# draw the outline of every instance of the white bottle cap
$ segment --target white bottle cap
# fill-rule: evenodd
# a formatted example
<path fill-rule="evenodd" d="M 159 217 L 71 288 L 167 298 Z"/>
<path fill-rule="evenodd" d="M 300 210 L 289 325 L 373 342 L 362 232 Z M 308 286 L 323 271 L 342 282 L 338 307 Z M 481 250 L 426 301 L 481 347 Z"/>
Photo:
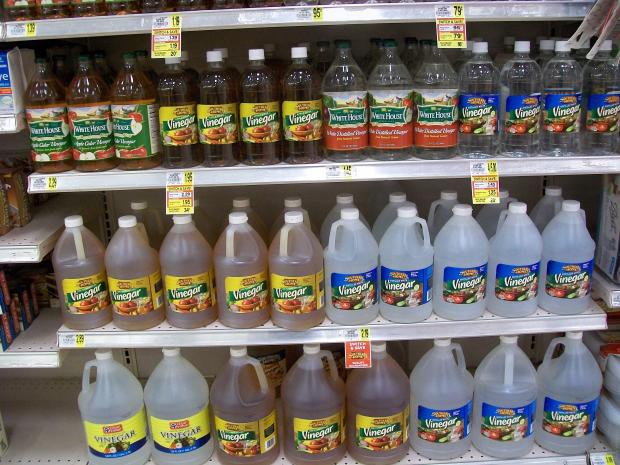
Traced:
<path fill-rule="evenodd" d="M 303 350 L 304 354 L 318 354 L 320 351 L 320 345 L 318 344 L 304 344 L 303 346 Z"/>
<path fill-rule="evenodd" d="M 132 201 L 130 205 L 131 210 L 144 210 L 148 208 L 148 202 L 144 201 Z"/>
<path fill-rule="evenodd" d="M 354 196 L 351 194 L 346 193 L 342 193 L 337 195 L 336 199 L 336 203 L 338 204 L 345 205 L 349 205 L 354 203 Z"/>
<path fill-rule="evenodd" d="M 402 192 L 394 192 L 389 194 L 389 202 L 392 203 L 398 203 L 406 201 L 406 194 Z"/>
<path fill-rule="evenodd" d="M 438 338 L 434 339 L 434 345 L 437 346 L 442 347 L 446 347 L 450 345 L 451 343 L 451 339 L 449 338 Z"/>
<path fill-rule="evenodd" d="M 173 215 L 173 223 L 176 224 L 182 225 L 183 224 L 188 224 L 192 222 L 192 216 L 190 215 Z"/>
<path fill-rule="evenodd" d="M 549 51 L 553 51 L 554 49 L 554 44 L 555 44 L 554 40 L 546 39 L 544 39 L 540 41 L 540 45 L 539 47 L 542 52 L 542 50 Z"/>
<path fill-rule="evenodd" d="M 249 49 L 248 54 L 249 59 L 250 61 L 263 60 L 265 59 L 265 53 L 264 49 Z"/>
<path fill-rule="evenodd" d="M 291 50 L 291 58 L 294 59 L 307 58 L 307 49 L 308 48 L 299 46 L 300 47 L 292 47 Z"/>
<path fill-rule="evenodd" d="M 569 339 L 577 340 L 581 340 L 582 338 L 582 334 L 584 334 L 580 331 L 574 331 L 570 332 L 566 332 L 566 337 Z"/>
<path fill-rule="evenodd" d="M 599 49 L 599 51 L 611 51 L 612 49 L 612 41 L 610 40 L 604 40 Z"/>
<path fill-rule="evenodd" d="M 181 62 L 181 57 L 166 57 L 164 61 L 166 65 L 167 64 L 180 64 Z"/>
<path fill-rule="evenodd" d="M 250 206 L 250 202 L 249 198 L 245 197 L 239 197 L 233 199 L 232 203 L 234 208 L 245 208 Z"/>
<path fill-rule="evenodd" d="M 291 211 L 285 213 L 285 223 L 290 224 L 296 224 L 303 223 L 303 213 L 299 211 Z"/>
<path fill-rule="evenodd" d="M 386 342 L 384 341 L 371 341 L 371 351 L 374 352 L 385 352 L 386 350 Z"/>
<path fill-rule="evenodd" d="M 226 48 L 217 48 L 213 50 L 215 51 L 219 51 L 221 54 L 223 59 L 229 58 L 228 57 L 228 49 Z"/>
<path fill-rule="evenodd" d="M 184 49 L 181 53 L 181 61 L 188 61 L 189 59 L 189 52 L 185 50 Z"/>
<path fill-rule="evenodd" d="M 486 42 L 474 42 L 473 45 L 473 53 L 476 54 L 484 54 L 488 53 L 488 43 Z"/>
<path fill-rule="evenodd" d="M 505 37 L 504 38 L 504 42 L 503 40 L 504 45 L 510 45 L 515 44 L 515 37 L 511 36 L 507 36 Z"/>
<path fill-rule="evenodd" d="M 120 228 L 128 228 L 135 227 L 137 224 L 137 220 L 135 216 L 131 215 L 126 215 L 118 218 L 118 224 Z"/>
<path fill-rule="evenodd" d="M 302 206 L 302 202 L 301 198 L 297 197 L 289 197 L 284 199 L 284 206 L 287 208 L 298 208 Z"/>
<path fill-rule="evenodd" d="M 165 357 L 172 357 L 179 356 L 180 354 L 180 348 L 162 348 L 162 351 Z"/>
<path fill-rule="evenodd" d="M 105 360 L 112 359 L 112 351 L 108 349 L 99 349 L 95 351 L 95 356 L 97 360 Z"/>
<path fill-rule="evenodd" d="M 514 44 L 514 52 L 517 53 L 529 53 L 530 51 L 530 42 L 528 41 L 516 41 Z"/>
<path fill-rule="evenodd" d="M 452 211 L 454 215 L 459 216 L 471 216 L 473 210 L 471 205 L 465 204 L 458 204 L 453 207 Z"/>
<path fill-rule="evenodd" d="M 509 212 L 512 213 L 522 214 L 526 214 L 527 210 L 527 206 L 525 203 L 521 202 L 511 202 L 509 205 Z"/>
<path fill-rule="evenodd" d="M 564 200 L 562 203 L 562 211 L 571 212 L 578 212 L 580 209 L 580 202 L 575 200 Z"/>
<path fill-rule="evenodd" d="M 444 190 L 440 192 L 440 199 L 445 200 L 457 200 L 457 192 L 455 191 L 448 190 Z"/>
<path fill-rule="evenodd" d="M 209 63 L 219 62 L 223 61 L 222 53 L 220 51 L 214 50 L 212 51 L 207 51 L 206 54 L 206 61 Z"/>
<path fill-rule="evenodd" d="M 265 43 L 267 44 L 263 44 L 263 49 L 267 52 L 275 52 L 276 49 L 275 44 L 271 43 Z"/>
<path fill-rule="evenodd" d="M 509 197 L 509 191 L 504 189 L 500 189 L 499 195 L 500 199 L 504 199 Z"/>
<path fill-rule="evenodd" d="M 230 349 L 230 356 L 233 357 L 245 357 L 247 354 L 247 347 L 245 346 L 231 346 Z"/>
<path fill-rule="evenodd" d="M 356 208 L 343 208 L 340 213 L 341 219 L 348 220 L 352 220 L 359 219 L 359 210 Z"/>
<path fill-rule="evenodd" d="M 544 194 L 548 196 L 561 196 L 562 194 L 562 188 L 558 186 L 546 186 L 544 190 Z"/>
<path fill-rule="evenodd" d="M 417 217 L 418 213 L 417 208 L 414 206 L 402 206 L 404 207 L 399 207 L 397 210 L 397 217 L 402 218 L 413 218 Z"/>
<path fill-rule="evenodd" d="M 229 215 L 229 224 L 242 224 L 247 223 L 248 219 L 247 213 L 243 212 L 231 212 Z"/>
<path fill-rule="evenodd" d="M 78 215 L 73 215 L 66 217 L 64 220 L 64 224 L 66 228 L 78 227 L 83 226 L 83 220 L 82 216 Z"/>
<path fill-rule="evenodd" d="M 500 341 L 501 343 L 510 344 L 516 344 L 518 340 L 518 336 L 500 336 Z"/>
<path fill-rule="evenodd" d="M 556 41 L 555 44 L 555 51 L 558 52 L 568 52 L 572 51 L 567 41 L 561 40 L 563 41 Z"/>

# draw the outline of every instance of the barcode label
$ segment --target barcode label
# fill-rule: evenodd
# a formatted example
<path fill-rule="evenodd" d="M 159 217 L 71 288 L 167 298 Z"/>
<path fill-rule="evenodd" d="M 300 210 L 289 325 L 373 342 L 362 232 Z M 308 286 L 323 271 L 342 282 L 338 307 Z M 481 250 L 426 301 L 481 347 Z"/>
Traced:
<path fill-rule="evenodd" d="M 167 175 L 167 184 L 170 185 L 178 185 L 182 184 L 181 172 L 169 172 Z"/>
<path fill-rule="evenodd" d="M 273 437 L 265 441 L 265 450 L 267 451 L 274 447 L 276 442 L 276 437 Z"/>

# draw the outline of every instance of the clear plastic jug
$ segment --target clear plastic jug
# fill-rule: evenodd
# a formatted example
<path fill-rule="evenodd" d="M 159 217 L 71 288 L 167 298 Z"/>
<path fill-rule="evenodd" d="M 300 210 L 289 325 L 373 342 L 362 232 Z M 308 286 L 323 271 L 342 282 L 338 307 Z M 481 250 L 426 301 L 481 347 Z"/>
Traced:
<path fill-rule="evenodd" d="M 373 236 L 363 223 L 359 219 L 359 210 L 351 208 L 346 208 L 341 211 L 341 219 L 332 224 L 328 246 L 324 252 L 326 283 L 326 309 L 328 317 L 334 322 L 345 325 L 365 324 L 377 317 L 379 308 L 377 301 L 377 288 L 378 246 Z"/>
<path fill-rule="evenodd" d="M 229 225 L 224 231 L 218 240 L 214 250 L 214 258 L 217 288 L 217 303 L 220 322 L 227 326 L 237 328 L 249 328 L 258 326 L 266 322 L 269 318 L 269 300 L 268 263 L 267 248 L 261 237 L 248 223 L 248 217 L 246 213 L 240 212 L 234 212 L 229 215 Z"/>
<path fill-rule="evenodd" d="M 540 275 L 545 285 L 545 289 L 540 291 L 538 300 L 539 306 L 552 313 L 567 315 L 577 314 L 586 310 L 591 304 L 591 289 L 595 244 L 586 228 L 584 212 L 580 208 L 579 202 L 572 200 L 564 200 L 562 204 L 562 209 L 547 226 L 543 232 L 543 250 Z"/>
<path fill-rule="evenodd" d="M 269 249 L 269 262 L 272 308 L 271 316 L 273 323 L 284 328 L 294 330 L 303 330 L 308 329 L 321 323 L 325 316 L 325 288 L 323 266 L 323 251 L 317 238 L 307 226 L 304 221 L 304 214 L 300 211 L 290 211 L 285 214 L 285 223 L 275 237 Z"/>
<path fill-rule="evenodd" d="M 320 350 L 319 344 L 303 345 L 303 354 L 286 375 L 282 387 L 284 417 L 283 441 L 285 457 L 294 465 L 332 465 L 340 460 L 346 452 L 344 439 L 345 413 L 345 387 L 343 382 L 338 376 L 338 372 L 332 353 L 326 350 Z M 324 370 L 323 359 L 328 360 L 329 374 Z"/>
<path fill-rule="evenodd" d="M 96 350 L 95 355 L 96 359 L 87 362 L 84 366 L 81 391 L 78 397 L 78 404 L 84 427 L 88 449 L 88 462 L 94 465 L 105 465 L 113 463 L 117 465 L 143 465 L 149 460 L 151 448 L 148 442 L 147 425 L 143 399 L 143 392 L 141 384 L 129 370 L 113 359 L 111 350 Z M 92 368 L 96 369 L 94 380 L 91 384 L 90 377 Z"/>
<path fill-rule="evenodd" d="M 468 320 L 478 318 L 484 312 L 486 300 L 487 267 L 489 248 L 488 240 L 482 229 L 472 216 L 472 209 L 471 205 L 457 204 L 453 209 L 453 216 L 440 231 L 435 240 L 434 245 L 433 308 L 436 314 L 444 318 L 455 320 Z"/>
<path fill-rule="evenodd" d="M 214 434 L 217 442 L 216 449 L 219 461 L 225 465 L 269 465 L 278 458 L 280 450 L 276 417 L 274 388 L 270 387 L 260 362 L 248 356 L 246 347 L 230 347 L 230 360 L 219 371 L 211 388 L 211 406 L 213 413 Z"/>
<path fill-rule="evenodd" d="M 131 213 L 136 217 L 138 224 L 138 228 L 144 235 L 148 242 L 155 250 L 159 250 L 161 244 L 169 227 L 159 211 L 153 208 L 150 208 L 147 201 L 133 201 L 130 203 Z"/>
<path fill-rule="evenodd" d="M 470 433 L 473 390 L 473 378 L 467 370 L 461 346 L 448 339 L 434 339 L 434 346 L 418 361 L 411 374 L 411 443 L 416 452 L 434 460 L 444 460 L 459 457 L 469 449 L 471 441 Z"/>
<path fill-rule="evenodd" d="M 553 186 L 547 186 L 544 190 L 544 195 L 535 206 L 532 210 L 530 216 L 533 221 L 541 233 L 554 216 L 560 211 L 563 200 L 561 187 Z"/>
<path fill-rule="evenodd" d="M 409 448 L 408 436 L 409 431 L 410 390 L 408 377 L 403 370 L 386 351 L 386 343 L 373 341 L 371 345 L 372 355 L 372 367 L 368 369 L 353 369 L 346 382 L 347 406 L 347 431 L 346 436 L 348 452 L 354 460 L 366 465 L 389 465 L 397 462 L 406 456 Z"/>
<path fill-rule="evenodd" d="M 526 455 L 531 450 L 534 440 L 534 421 L 536 409 L 536 401 L 538 393 L 536 371 L 528 357 L 518 346 L 516 336 L 500 336 L 500 345 L 496 346 L 482 361 L 475 372 L 474 381 L 473 429 L 472 436 L 473 443 L 479 451 L 489 456 L 507 459 L 516 458 Z"/>
<path fill-rule="evenodd" d="M 153 444 L 152 459 L 156 465 L 201 465 L 207 461 L 213 453 L 214 443 L 211 433 L 208 408 L 209 404 L 209 392 L 207 382 L 200 372 L 189 362 L 181 356 L 179 348 L 162 348 L 164 357 L 152 372 L 144 389 L 144 396 Z"/>
<path fill-rule="evenodd" d="M 343 193 L 336 196 L 336 203 L 328 213 L 322 224 L 320 232 L 320 239 L 323 247 L 327 247 L 332 224 L 340 219 L 340 213 L 343 208 L 357 208 L 354 202 L 354 196 L 351 194 Z M 360 221 L 370 229 L 368 222 L 360 212 Z"/>
<path fill-rule="evenodd" d="M 384 234 L 379 244 L 380 266 L 380 300 L 379 305 L 381 315 L 388 320 L 401 323 L 410 323 L 424 320 L 430 316 L 432 309 L 433 248 L 430 242 L 430 235 L 425 221 L 419 217 L 416 207 L 406 206 L 398 208 L 396 219 Z"/>
<path fill-rule="evenodd" d="M 592 447 L 595 441 L 596 413 L 600 391 L 602 386 L 602 377 L 599 366 L 591 353 L 583 343 L 581 332 L 567 332 L 565 337 L 553 339 L 547 349 L 543 361 L 538 370 L 539 398 L 538 396 L 535 430 L 535 439 L 538 444 L 547 449 L 562 455 L 571 455 L 582 454 Z M 565 349 L 560 357 L 552 358 L 558 345 L 562 345 Z"/>
<path fill-rule="evenodd" d="M 250 199 L 246 197 L 237 197 L 239 198 L 234 198 L 232 202 L 233 206 L 231 213 L 236 212 L 245 212 L 248 218 L 248 223 L 259 235 L 266 242 L 268 238 L 268 230 L 265 224 L 260 217 L 250 205 Z M 225 223 L 224 228 L 228 225 Z"/>
<path fill-rule="evenodd" d="M 81 216 L 75 215 L 64 218 L 65 229 L 55 245 L 52 257 L 53 266 L 59 295 L 61 302 L 63 320 L 64 324 L 73 329 L 83 330 L 96 328 L 112 321 L 112 313 L 104 261 L 105 248 L 99 239 L 89 230 L 83 226 L 83 220 Z"/>
<path fill-rule="evenodd" d="M 501 212 L 508 208 L 509 203 L 517 201 L 517 199 L 510 197 L 508 190 L 500 190 L 499 195 L 501 201 L 497 204 L 489 204 L 482 207 L 476 216 L 476 220 L 480 225 L 484 231 L 488 239 L 490 239 L 495 235 L 497 228 Z"/>
<path fill-rule="evenodd" d="M 442 190 L 440 194 L 440 198 L 432 202 L 429 209 L 428 218 L 428 226 L 432 242 L 434 242 L 436 236 L 443 227 L 452 216 L 452 210 L 454 206 L 458 204 L 457 191 Z"/>
<path fill-rule="evenodd" d="M 297 197 L 288 197 L 284 199 L 284 209 L 281 213 L 276 219 L 273 224 L 270 233 L 270 240 L 272 241 L 275 236 L 281 229 L 285 222 L 285 216 L 287 212 L 294 211 L 300 211 L 303 215 L 303 222 L 312 232 L 314 229 L 307 211 L 302 206 L 302 202 L 301 198 Z"/>
<path fill-rule="evenodd" d="M 527 204 L 519 202 L 511 202 L 508 210 L 504 210 L 500 218 L 497 232 L 490 241 L 488 277 L 489 289 L 487 296 L 487 309 L 497 315 L 507 317 L 522 317 L 534 313 L 537 309 L 540 278 L 539 274 L 542 251 L 542 238 L 536 227 L 527 215 Z"/>
<path fill-rule="evenodd" d="M 198 198 L 194 198 L 194 213 L 192 217 L 197 229 L 204 237 L 211 246 L 214 246 L 219 236 L 219 230 L 218 225 L 216 222 L 207 212 L 202 206 L 201 202 Z"/>
<path fill-rule="evenodd" d="M 112 238 L 105 253 L 105 262 L 111 299 L 113 306 L 113 319 L 116 326 L 122 329 L 133 330 L 142 330 L 158 325 L 164 318 L 164 304 L 163 287 L 157 252 L 149 246 L 137 226 L 136 216 L 121 216 L 118 220 L 119 228 Z"/>
<path fill-rule="evenodd" d="M 387 229 L 397 217 L 397 208 L 404 206 L 416 206 L 413 202 L 407 201 L 405 192 L 394 192 L 389 195 L 389 202 L 379 214 L 375 221 L 372 229 L 372 233 L 378 243 Z"/>
<path fill-rule="evenodd" d="M 184 328 L 195 328 L 207 325 L 217 319 L 217 312 L 215 298 L 215 280 L 213 266 L 212 250 L 208 243 L 193 223 L 191 215 L 176 215 L 172 217 L 174 224 L 164 239 L 159 253 L 165 291 L 166 313 L 168 322 L 173 326 Z"/>

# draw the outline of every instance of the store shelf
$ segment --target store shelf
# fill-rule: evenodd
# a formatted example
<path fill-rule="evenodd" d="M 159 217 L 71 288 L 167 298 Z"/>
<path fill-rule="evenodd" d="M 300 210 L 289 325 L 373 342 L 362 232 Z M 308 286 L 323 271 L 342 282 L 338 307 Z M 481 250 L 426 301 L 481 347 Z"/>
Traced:
<path fill-rule="evenodd" d="M 365 161 L 346 165 L 328 162 L 305 165 L 292 165 L 282 163 L 270 166 L 240 166 L 221 168 L 209 168 L 199 167 L 193 168 L 195 186 L 240 186 L 272 184 L 386 180 L 466 178 L 470 176 L 471 160 L 456 158 L 448 160 L 415 160 L 393 162 Z M 537 157 L 525 160 L 521 159 L 497 158 L 500 176 L 521 176 L 568 175 L 614 173 L 620 172 L 620 155 L 598 157 L 590 156 L 558 158 L 552 157 Z M 113 170 L 102 173 L 82 173 L 73 171 L 51 175 L 54 179 L 54 192 L 72 192 L 114 190 L 163 188 L 166 184 L 166 174 L 172 170 L 160 168 L 138 172 Z M 49 176 L 33 173 L 29 178 L 29 192 L 33 193 L 49 191 Z M 342 168 L 350 166 L 350 170 Z"/>
<path fill-rule="evenodd" d="M 9 437 L 9 448 L 6 455 L 0 459 L 1 464 L 50 463 L 61 465 L 73 465 L 86 462 L 86 447 L 77 404 L 80 383 L 76 380 L 28 379 L 30 380 L 4 380 L 0 385 L 0 408 Z M 419 455 L 411 449 L 399 465 L 428 464 L 509 465 L 587 465 L 587 459 L 585 454 L 573 456 L 560 456 L 535 445 L 532 451 L 525 457 L 514 460 L 499 460 L 482 454 L 473 448 L 461 457 L 446 461 L 433 461 Z M 598 439 L 591 452 L 603 452 L 610 449 Z M 354 465 L 358 463 L 346 455 L 337 465 Z M 283 455 L 275 463 L 283 465 L 291 465 Z M 216 465 L 220 465 L 215 453 L 207 463 Z"/>
<path fill-rule="evenodd" d="M 58 344 L 60 348 L 137 348 L 170 346 L 195 347 L 245 345 L 278 345 L 312 343 L 335 343 L 345 341 L 348 332 L 359 327 L 338 325 L 326 319 L 322 324 L 307 331 L 291 331 L 280 328 L 269 322 L 257 328 L 247 329 L 234 329 L 226 327 L 218 322 L 213 323 L 204 328 L 189 330 L 175 328 L 165 322 L 154 328 L 143 331 L 126 331 L 117 328 L 111 323 L 101 328 L 87 331 L 76 331 L 62 326 L 58 332 Z M 498 317 L 487 312 L 480 319 L 469 321 L 452 321 L 441 318 L 433 314 L 430 318 L 423 322 L 412 324 L 402 324 L 392 323 L 380 318 L 367 325 L 370 330 L 370 338 L 377 340 L 417 340 L 441 337 L 472 337 L 545 333 L 575 330 L 586 331 L 606 328 L 606 315 L 594 302 L 592 307 L 583 314 L 566 316 L 554 315 L 541 309 L 531 316 L 520 318 L 506 318 Z"/>
<path fill-rule="evenodd" d="M 62 361 L 61 353 L 58 348 L 57 343 L 56 332 L 61 325 L 61 320 L 60 311 L 53 309 L 44 309 L 29 329 L 22 333 L 15 339 L 6 352 L 0 353 L 0 368 L 55 368 L 60 366 Z"/>
<path fill-rule="evenodd" d="M 620 284 L 614 283 L 601 271 L 597 269 L 593 275 L 593 292 L 595 296 L 603 300 L 608 307 L 613 308 L 620 308 Z"/>
<path fill-rule="evenodd" d="M 181 12 L 183 31 L 210 30 L 244 28 L 389 23 L 415 23 L 435 21 L 435 3 L 431 2 L 416 3 L 334 5 L 321 6 L 322 15 L 313 15 L 313 7 L 287 7 Z M 589 1 L 496 1 L 476 1 L 465 3 L 465 15 L 468 22 L 477 21 L 519 21 L 525 19 L 529 21 L 572 20 L 582 19 L 594 3 Z M 121 35 L 150 33 L 154 14 L 134 14 L 136 15 L 74 18 L 36 21 L 36 35 L 27 39 L 41 39 Z M 26 40 L 25 22 L 5 23 L 3 30 L 4 41 Z"/>

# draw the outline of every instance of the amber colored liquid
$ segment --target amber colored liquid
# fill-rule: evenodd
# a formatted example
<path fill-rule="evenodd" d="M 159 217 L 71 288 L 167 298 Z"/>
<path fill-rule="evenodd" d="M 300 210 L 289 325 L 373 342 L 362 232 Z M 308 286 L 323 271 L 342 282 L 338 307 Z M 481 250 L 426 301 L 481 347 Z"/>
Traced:
<path fill-rule="evenodd" d="M 202 10 L 209 9 L 209 0 L 177 0 L 177 11 L 189 11 Z"/>
<path fill-rule="evenodd" d="M 43 4 L 38 0 L 37 2 L 38 8 L 39 6 L 40 17 L 46 19 L 52 19 L 65 18 L 71 16 L 71 6 L 68 0 L 57 0 L 50 4 Z"/>
<path fill-rule="evenodd" d="M 68 86 L 72 80 L 73 74 L 67 65 L 64 57 L 56 59 L 53 56 L 53 72 L 54 74 L 64 87 Z"/>
<path fill-rule="evenodd" d="M 234 9 L 243 8 L 245 7 L 245 3 L 244 1 L 236 0 L 214 0 L 212 8 L 215 9 Z"/>
<path fill-rule="evenodd" d="M 142 5 L 142 12 L 147 13 L 175 11 L 175 5 L 173 0 L 143 0 Z"/>
<path fill-rule="evenodd" d="M 108 0 L 106 3 L 107 15 L 119 15 L 139 13 L 141 6 L 139 1 L 135 1 L 127 0 L 123 1 Z"/>
<path fill-rule="evenodd" d="M 73 11 L 73 15 L 77 17 L 90 17 L 94 16 L 105 15 L 105 5 L 103 0 L 98 0 L 93 3 L 84 3 L 78 0 L 71 3 Z"/>
<path fill-rule="evenodd" d="M 35 4 L 34 0 L 28 2 L 28 5 L 24 6 L 14 7 L 9 7 L 7 0 L 5 0 L 3 3 L 6 21 L 21 21 L 34 19 L 36 14 Z"/>

